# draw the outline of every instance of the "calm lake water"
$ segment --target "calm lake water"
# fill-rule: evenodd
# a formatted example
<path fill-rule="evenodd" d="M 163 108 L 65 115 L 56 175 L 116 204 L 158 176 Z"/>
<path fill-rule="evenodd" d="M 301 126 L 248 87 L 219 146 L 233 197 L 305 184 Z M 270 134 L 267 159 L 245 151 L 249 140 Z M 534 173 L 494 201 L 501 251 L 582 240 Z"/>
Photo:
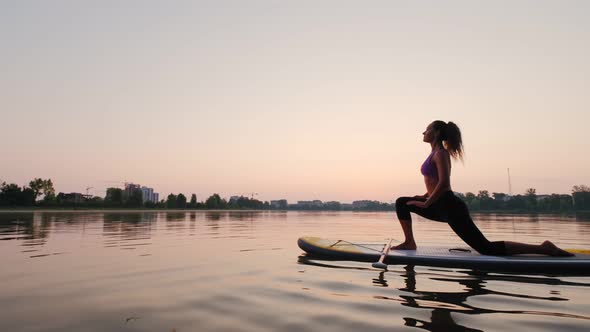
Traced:
<path fill-rule="evenodd" d="M 300 236 L 309 235 L 363 242 L 384 241 L 389 238 L 402 239 L 401 231 L 393 213 L 313 212 L 235 212 L 190 211 L 139 212 L 0 212 L 0 331 L 339 331 L 590 331 L 590 277 L 489 273 L 472 270 L 401 266 L 391 266 L 388 272 L 373 269 L 369 263 L 326 261 L 306 258 L 295 242 Z M 489 239 L 536 242 L 548 239 L 565 248 L 590 248 L 590 219 L 570 216 L 474 215 L 476 222 Z M 415 233 L 419 245 L 463 245 L 446 224 L 428 221 L 415 217 Z"/>

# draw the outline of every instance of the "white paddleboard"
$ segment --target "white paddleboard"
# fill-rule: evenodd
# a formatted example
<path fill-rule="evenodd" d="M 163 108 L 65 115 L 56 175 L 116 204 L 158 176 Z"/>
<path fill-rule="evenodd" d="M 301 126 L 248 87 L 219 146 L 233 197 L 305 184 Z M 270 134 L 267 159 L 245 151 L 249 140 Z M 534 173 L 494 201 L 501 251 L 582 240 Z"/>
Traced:
<path fill-rule="evenodd" d="M 482 255 L 470 248 L 432 247 L 418 247 L 418 250 L 390 250 L 384 261 L 385 264 L 415 265 L 478 269 L 494 271 L 503 271 L 549 273 L 590 274 L 590 250 L 567 249 L 576 256 L 568 257 L 553 257 L 538 255 L 492 256 Z M 299 247 L 310 255 L 336 260 L 345 260 L 371 262 L 378 261 L 387 243 L 365 243 L 326 239 L 315 237 L 301 237 L 298 241 Z"/>

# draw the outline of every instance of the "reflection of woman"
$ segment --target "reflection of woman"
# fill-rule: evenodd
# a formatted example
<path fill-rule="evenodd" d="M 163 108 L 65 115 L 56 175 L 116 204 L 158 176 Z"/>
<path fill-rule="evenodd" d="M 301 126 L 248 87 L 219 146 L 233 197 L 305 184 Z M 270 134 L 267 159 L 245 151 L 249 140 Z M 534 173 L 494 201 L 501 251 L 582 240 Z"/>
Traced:
<path fill-rule="evenodd" d="M 410 197 L 400 197 L 396 202 L 396 211 L 405 236 L 405 242 L 391 249 L 402 250 L 416 250 L 416 245 L 412 230 L 411 212 L 432 220 L 448 223 L 454 232 L 465 242 L 481 254 L 494 255 L 539 254 L 554 256 L 572 256 L 572 254 L 557 247 L 551 241 L 546 241 L 539 245 L 535 245 L 504 241 L 489 242 L 472 221 L 465 203 L 453 194 L 450 183 L 451 157 L 455 159 L 462 158 L 463 152 L 463 146 L 460 130 L 453 122 L 435 121 L 428 126 L 423 134 L 423 141 L 431 144 L 432 151 L 421 167 L 421 171 L 424 176 L 427 191 L 425 195 Z"/>

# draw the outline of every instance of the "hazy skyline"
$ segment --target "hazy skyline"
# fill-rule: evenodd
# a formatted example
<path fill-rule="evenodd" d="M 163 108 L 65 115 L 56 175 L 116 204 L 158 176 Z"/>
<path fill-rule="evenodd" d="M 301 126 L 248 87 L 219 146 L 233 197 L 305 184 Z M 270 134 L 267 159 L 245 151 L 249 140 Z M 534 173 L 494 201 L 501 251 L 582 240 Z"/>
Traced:
<path fill-rule="evenodd" d="M 452 183 L 454 191 L 508 192 L 507 167 L 511 173 L 513 194 L 534 186 L 538 193 L 569 193 L 573 185 L 589 184 L 588 127 L 590 111 L 590 1 L 210 1 L 131 1 L 125 2 L 21 1 L 0 3 L 0 111 L 2 116 L 0 180 L 26 185 L 33 177 L 51 178 L 59 191 L 84 192 L 86 187 L 95 187 L 89 193 L 104 196 L 105 181 L 129 181 L 152 187 L 164 198 L 169 193 L 197 194 L 200 201 L 216 192 L 224 196 L 256 192 L 259 199 L 349 201 L 365 199 L 389 201 L 400 195 L 422 194 L 425 190 L 419 168 L 430 147 L 421 141 L 423 129 L 434 119 L 455 121 L 462 129 L 466 151 L 465 163 L 453 165 Z"/>

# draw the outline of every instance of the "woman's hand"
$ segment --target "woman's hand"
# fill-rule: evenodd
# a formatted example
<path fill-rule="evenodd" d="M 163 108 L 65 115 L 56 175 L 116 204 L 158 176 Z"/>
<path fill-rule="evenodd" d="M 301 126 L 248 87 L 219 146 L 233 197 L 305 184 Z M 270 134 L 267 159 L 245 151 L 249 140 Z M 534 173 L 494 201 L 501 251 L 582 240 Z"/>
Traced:
<path fill-rule="evenodd" d="M 410 201 L 405 204 L 407 205 L 413 205 L 420 208 L 425 208 L 427 207 L 425 203 L 426 202 L 420 201 Z"/>

